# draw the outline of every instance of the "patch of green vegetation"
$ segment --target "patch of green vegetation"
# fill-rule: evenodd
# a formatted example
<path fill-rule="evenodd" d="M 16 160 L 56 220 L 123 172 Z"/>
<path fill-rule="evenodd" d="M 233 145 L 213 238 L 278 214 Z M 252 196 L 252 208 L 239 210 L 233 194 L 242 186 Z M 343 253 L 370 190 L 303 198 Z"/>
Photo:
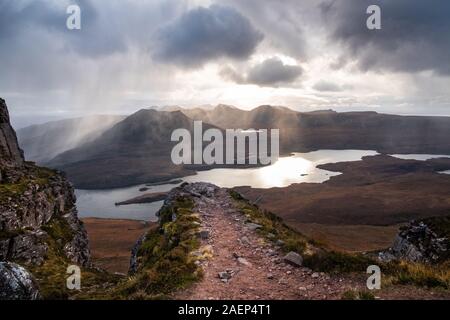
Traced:
<path fill-rule="evenodd" d="M 31 180 L 27 179 L 22 179 L 16 183 L 6 183 L 0 184 L 0 202 L 6 201 L 8 198 L 12 198 L 18 195 L 22 194 L 26 191 Z"/>
<path fill-rule="evenodd" d="M 38 283 L 40 292 L 42 296 L 45 300 L 65 300 L 71 298 L 81 299 L 90 298 L 99 298 L 105 296 L 106 289 L 115 285 L 119 281 L 120 277 L 95 269 L 81 268 L 81 291 L 71 290 L 67 289 L 67 266 L 74 264 L 68 260 L 64 252 L 64 246 L 73 239 L 73 231 L 67 221 L 62 217 L 55 217 L 47 224 L 41 228 L 48 233 L 46 241 L 48 248 L 46 256 L 42 265 L 29 267 L 31 272 L 35 277 Z"/>
<path fill-rule="evenodd" d="M 343 293 L 341 298 L 343 299 L 341 300 L 375 300 L 375 296 L 371 292 L 367 291 L 360 291 L 350 290 Z"/>
<path fill-rule="evenodd" d="M 360 254 L 351 254 L 340 252 L 322 250 L 311 255 L 304 256 L 304 265 L 314 270 L 331 273 L 337 273 L 366 272 L 368 266 L 378 264 L 374 259 L 364 256 Z"/>
<path fill-rule="evenodd" d="M 67 243 L 73 240 L 74 234 L 72 229 L 68 222 L 62 217 L 55 217 L 47 224 L 41 227 L 43 230 L 48 233 L 51 239 L 59 240 L 56 243 Z"/>
<path fill-rule="evenodd" d="M 281 218 L 270 212 L 265 210 L 261 210 L 258 206 L 251 204 L 248 200 L 244 198 L 237 192 L 233 190 L 229 190 L 230 195 L 235 201 L 237 207 L 246 217 L 248 221 L 262 226 L 263 228 L 256 230 L 269 241 L 277 242 L 277 240 L 281 240 L 283 244 L 281 247 L 285 252 L 294 251 L 302 254 L 309 250 L 309 244 L 306 238 L 302 235 L 285 224 L 283 222 Z"/>
<path fill-rule="evenodd" d="M 28 190 L 30 184 L 42 186 L 47 186 L 50 178 L 56 174 L 55 171 L 47 168 L 37 167 L 36 166 L 28 169 L 27 175 L 20 178 L 20 180 L 14 183 L 4 183 L 0 184 L 0 203 L 9 199 L 7 198 L 14 198 L 21 195 Z"/>
<path fill-rule="evenodd" d="M 68 299 L 73 292 L 67 290 L 66 281 L 67 276 L 66 271 L 69 264 L 70 264 L 64 253 L 64 245 L 73 239 L 73 231 L 67 221 L 62 217 L 55 217 L 41 228 L 48 234 L 46 241 L 48 248 L 44 263 L 40 266 L 33 266 L 30 270 L 36 278 L 38 282 L 41 294 L 45 300 L 61 300 Z"/>
<path fill-rule="evenodd" d="M 198 229 L 199 217 L 192 211 L 194 204 L 191 199 L 179 197 L 174 204 L 163 208 L 160 213 L 160 225 L 148 232 L 138 252 L 139 268 L 136 274 L 120 284 L 112 294 L 113 298 L 126 299 L 156 299 L 165 298 L 177 289 L 184 288 L 201 278 L 201 271 L 195 264 L 195 260 L 190 253 L 199 248 L 200 243 L 196 235 Z M 173 214 L 177 217 L 172 221 Z"/>

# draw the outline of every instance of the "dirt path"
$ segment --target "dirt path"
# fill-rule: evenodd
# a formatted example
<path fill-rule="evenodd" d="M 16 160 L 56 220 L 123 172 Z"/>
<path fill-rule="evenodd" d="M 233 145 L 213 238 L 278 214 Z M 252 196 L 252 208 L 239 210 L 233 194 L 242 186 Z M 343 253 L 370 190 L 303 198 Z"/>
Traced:
<path fill-rule="evenodd" d="M 315 273 L 306 268 L 294 267 L 283 262 L 283 254 L 273 243 L 268 243 L 245 223 L 245 217 L 234 207 L 232 198 L 225 189 L 216 189 L 213 198 L 203 195 L 196 199 L 196 211 L 200 214 L 202 221 L 202 228 L 209 231 L 209 236 L 201 242 L 203 246 L 210 245 L 213 250 L 213 258 L 201 263 L 205 274 L 202 280 L 188 289 L 177 293 L 174 298 L 179 299 L 321 299 L 340 299 L 343 292 L 353 289 L 360 285 L 348 279 L 331 277 L 322 273 Z M 228 280 L 218 277 L 223 272 L 232 276 Z"/>

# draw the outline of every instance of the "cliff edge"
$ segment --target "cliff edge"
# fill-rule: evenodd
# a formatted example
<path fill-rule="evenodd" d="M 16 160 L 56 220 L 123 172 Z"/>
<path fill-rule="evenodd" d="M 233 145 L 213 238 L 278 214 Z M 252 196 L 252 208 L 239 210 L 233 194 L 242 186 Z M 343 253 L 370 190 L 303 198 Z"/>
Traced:
<path fill-rule="evenodd" d="M 26 162 L 23 153 L 18 144 L 16 134 L 10 123 L 8 111 L 5 101 L 0 98 L 0 263 L 8 264 L 9 272 L 4 273 L 4 286 L 0 287 L 0 291 L 7 287 L 7 281 L 17 281 L 7 275 L 23 274 L 25 269 L 35 277 L 39 287 L 44 292 L 43 296 L 52 294 L 54 284 L 49 284 L 47 274 L 57 268 L 65 273 L 64 265 L 75 264 L 81 267 L 90 266 L 90 255 L 87 234 L 82 223 L 78 218 L 73 187 L 61 173 Z M 39 297 L 37 293 L 28 297 Z M 16 295 L 20 298 L 27 298 L 27 296 Z"/>

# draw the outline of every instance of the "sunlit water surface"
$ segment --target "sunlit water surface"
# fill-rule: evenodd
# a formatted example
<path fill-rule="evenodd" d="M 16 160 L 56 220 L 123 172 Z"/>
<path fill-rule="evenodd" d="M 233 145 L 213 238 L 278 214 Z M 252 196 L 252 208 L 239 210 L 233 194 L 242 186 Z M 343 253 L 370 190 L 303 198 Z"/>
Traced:
<path fill-rule="evenodd" d="M 306 153 L 294 153 L 288 157 L 282 157 L 275 163 L 269 166 L 259 168 L 237 169 L 214 169 L 206 171 L 200 171 L 196 175 L 184 177 L 182 182 L 209 182 L 222 187 L 249 186 L 257 188 L 286 187 L 294 183 L 308 182 L 313 183 L 321 183 L 340 173 L 320 169 L 316 167 L 321 164 L 348 161 L 355 161 L 360 160 L 365 156 L 372 156 L 378 153 L 374 151 L 360 150 L 320 150 Z M 115 203 L 141 195 L 140 189 L 146 185 L 138 185 L 133 187 L 103 190 L 76 190 L 78 211 L 81 217 L 118 218 L 144 220 L 156 220 L 155 214 L 162 205 L 162 201 L 149 204 L 137 204 L 122 206 L 115 206 Z M 439 155 L 392 155 L 398 158 L 424 160 L 441 157 L 450 157 Z M 169 184 L 151 186 L 146 192 L 166 192 L 179 185 Z M 443 173 L 450 173 L 449 170 Z"/>

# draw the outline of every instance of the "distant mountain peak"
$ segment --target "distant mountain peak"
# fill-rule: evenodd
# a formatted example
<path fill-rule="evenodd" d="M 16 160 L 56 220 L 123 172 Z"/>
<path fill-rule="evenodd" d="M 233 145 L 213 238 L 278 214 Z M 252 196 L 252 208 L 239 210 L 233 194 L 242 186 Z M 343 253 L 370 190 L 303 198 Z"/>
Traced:
<path fill-rule="evenodd" d="M 214 108 L 218 110 L 225 109 L 227 109 L 240 110 L 240 109 L 234 106 L 230 105 L 223 104 L 219 104 Z"/>
<path fill-rule="evenodd" d="M 0 166 L 21 166 L 24 161 L 23 151 L 19 147 L 17 137 L 15 132 L 10 123 L 9 113 L 4 99 L 0 98 L 0 160 Z M 0 181 L 1 179 L 1 173 L 0 175 Z"/>
<path fill-rule="evenodd" d="M 291 109 L 287 107 L 281 106 L 265 105 L 261 105 L 251 111 L 272 111 L 274 110 L 279 111 L 290 112 L 295 113 L 296 111 Z"/>

